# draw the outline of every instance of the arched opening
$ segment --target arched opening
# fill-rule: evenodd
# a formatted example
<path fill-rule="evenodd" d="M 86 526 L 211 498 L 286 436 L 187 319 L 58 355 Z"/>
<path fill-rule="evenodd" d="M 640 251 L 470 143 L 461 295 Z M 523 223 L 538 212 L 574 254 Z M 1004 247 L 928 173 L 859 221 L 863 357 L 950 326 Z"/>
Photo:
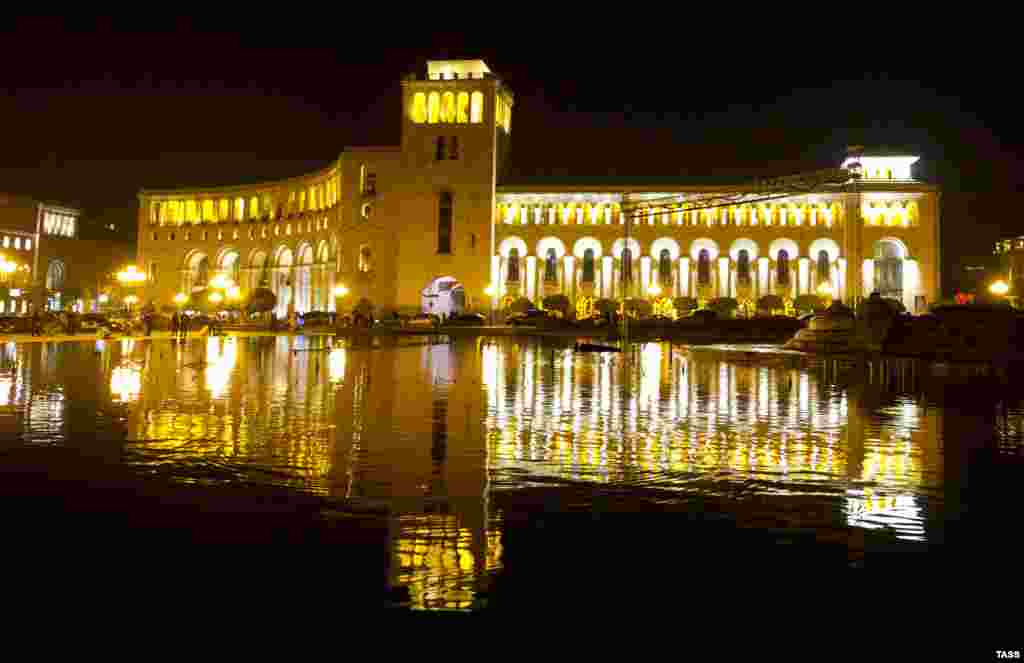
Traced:
<path fill-rule="evenodd" d="M 621 257 L 621 265 L 622 283 L 632 283 L 632 264 L 633 260 L 631 248 L 626 247 L 622 250 Z"/>
<path fill-rule="evenodd" d="M 470 120 L 471 123 L 477 124 L 482 122 L 483 114 L 483 94 L 478 91 L 472 93 L 471 97 Z"/>
<path fill-rule="evenodd" d="M 507 281 L 509 282 L 518 283 L 520 279 L 519 260 L 519 253 L 518 248 L 510 248 L 508 255 Z"/>
<path fill-rule="evenodd" d="M 817 279 L 818 283 L 827 283 L 831 281 L 831 275 L 829 255 L 827 251 L 823 250 L 819 250 L 817 257 L 817 265 L 816 263 Z"/>
<path fill-rule="evenodd" d="M 595 280 L 595 261 L 594 250 L 589 248 L 584 251 L 583 262 L 582 281 L 588 283 L 593 283 Z"/>
<path fill-rule="evenodd" d="M 454 93 L 449 91 L 444 93 L 442 97 L 441 120 L 444 123 L 454 123 L 456 118 L 456 110 Z"/>
<path fill-rule="evenodd" d="M 270 288 L 270 276 L 267 270 L 267 254 L 261 251 L 253 255 L 250 262 L 250 274 L 251 274 L 249 287 L 252 289 L 259 288 Z"/>
<path fill-rule="evenodd" d="M 240 278 L 240 257 L 238 252 L 233 250 L 227 252 L 222 256 L 220 270 L 231 280 L 237 285 L 241 287 Z"/>
<path fill-rule="evenodd" d="M 701 249 L 698 255 L 697 266 L 697 277 L 698 285 L 705 286 L 710 285 L 711 277 L 711 265 L 710 254 L 707 249 Z"/>
<path fill-rule="evenodd" d="M 776 278 L 776 283 L 781 287 L 788 287 L 790 282 L 789 261 L 789 257 L 788 252 L 784 249 L 780 249 L 777 255 L 776 265 L 777 269 Z"/>
<path fill-rule="evenodd" d="M 429 124 L 435 124 L 439 121 L 440 115 L 440 96 L 438 92 L 430 92 L 428 99 L 428 106 L 427 111 Z"/>
<path fill-rule="evenodd" d="M 201 253 L 196 253 L 191 256 L 187 265 L 187 269 L 185 275 L 185 292 L 191 292 L 206 288 L 209 278 L 209 261 L 206 255 Z"/>
<path fill-rule="evenodd" d="M 544 278 L 545 282 L 550 283 L 557 282 L 557 251 L 553 248 L 549 248 L 546 253 Z M 591 255 L 592 259 L 592 250 L 587 250 Z M 586 259 L 583 264 L 586 265 Z"/>
<path fill-rule="evenodd" d="M 297 258 L 297 266 L 295 272 L 295 309 L 297 313 L 302 314 L 312 310 L 313 295 L 312 288 L 312 274 L 313 250 L 311 246 L 306 244 L 299 251 Z"/>
<path fill-rule="evenodd" d="M 422 92 L 414 93 L 412 113 L 413 123 L 421 124 L 426 121 L 427 112 L 426 107 L 426 95 Z"/>
<path fill-rule="evenodd" d="M 291 249 L 283 248 L 279 253 L 275 267 L 272 288 L 277 297 L 277 305 L 275 309 L 275 314 L 282 318 L 286 317 L 294 304 L 293 293 L 293 286 L 290 273 L 293 262 L 293 255 Z"/>
<path fill-rule="evenodd" d="M 462 284 L 453 277 L 445 276 L 434 279 L 421 291 L 422 312 L 430 314 L 450 316 L 461 313 L 466 310 L 466 303 L 465 290 Z"/>
<path fill-rule="evenodd" d="M 737 281 L 743 285 L 749 285 L 751 282 L 750 257 L 748 249 L 742 249 L 738 252 L 737 259 Z"/>
<path fill-rule="evenodd" d="M 880 240 L 874 244 L 874 288 L 882 297 L 903 300 L 903 262 L 906 257 L 906 250 L 899 242 L 892 240 Z"/>
<path fill-rule="evenodd" d="M 61 310 L 62 306 L 62 291 L 64 287 L 65 277 L 65 267 L 63 261 L 59 260 L 51 260 L 48 266 L 46 276 L 46 286 L 48 293 L 46 308 L 49 310 Z"/>
<path fill-rule="evenodd" d="M 671 252 L 667 249 L 661 249 L 659 256 L 659 265 L 658 269 L 660 285 L 664 288 L 670 287 L 672 283 L 672 267 Z"/>
<path fill-rule="evenodd" d="M 457 122 L 461 124 L 468 123 L 469 119 L 469 94 L 466 92 L 460 92 L 457 101 Z"/>

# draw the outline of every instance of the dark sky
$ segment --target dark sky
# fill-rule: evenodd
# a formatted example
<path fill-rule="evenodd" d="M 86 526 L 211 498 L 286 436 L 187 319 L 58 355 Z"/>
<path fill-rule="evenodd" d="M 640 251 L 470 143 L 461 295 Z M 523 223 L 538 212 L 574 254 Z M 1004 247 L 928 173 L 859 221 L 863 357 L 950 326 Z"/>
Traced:
<path fill-rule="evenodd" d="M 269 31 L 266 16 L 254 24 L 164 19 L 145 21 L 163 32 L 139 32 L 139 25 L 113 20 L 15 19 L 0 38 L 0 118 L 4 141 L 0 156 L 0 189 L 77 203 L 93 218 L 131 226 L 139 187 L 219 185 L 296 175 L 329 162 L 347 145 L 396 144 L 400 135 L 399 80 L 404 72 L 423 69 L 426 59 L 481 57 L 510 84 L 517 97 L 512 122 L 512 171 L 524 175 L 782 175 L 839 164 L 848 143 L 893 146 L 922 155 L 918 176 L 942 185 L 945 280 L 960 257 L 988 254 L 999 235 L 1024 234 L 1016 204 L 1024 176 L 1016 95 L 1015 42 L 991 31 L 990 45 L 982 47 L 922 30 L 864 37 L 855 44 L 828 33 L 786 39 L 785 32 L 702 29 L 671 33 L 663 40 L 655 31 L 625 47 L 614 29 L 488 28 L 474 44 L 463 34 L 430 33 L 419 43 L 397 38 L 403 48 L 389 48 L 383 35 L 351 42 L 355 19 L 342 30 L 331 20 L 308 15 Z"/>

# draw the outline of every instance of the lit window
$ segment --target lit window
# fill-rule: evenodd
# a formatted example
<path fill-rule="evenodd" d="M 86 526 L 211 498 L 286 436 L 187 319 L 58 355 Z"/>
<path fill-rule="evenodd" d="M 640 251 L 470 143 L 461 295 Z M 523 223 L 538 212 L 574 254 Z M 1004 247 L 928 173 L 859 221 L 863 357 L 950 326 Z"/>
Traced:
<path fill-rule="evenodd" d="M 21 238 L 16 237 L 14 240 L 14 248 L 20 250 L 21 248 Z"/>
<path fill-rule="evenodd" d="M 444 123 L 454 123 L 456 119 L 456 115 L 455 96 L 453 92 L 445 92 L 442 97 L 441 112 L 441 121 Z"/>
<path fill-rule="evenodd" d="M 3 245 L 5 248 L 9 248 L 10 244 L 10 238 L 6 236 L 4 236 L 3 241 Z"/>
<path fill-rule="evenodd" d="M 186 241 L 190 241 L 191 237 L 191 235 L 190 231 L 185 231 L 184 236 L 184 237 Z"/>
<path fill-rule="evenodd" d="M 430 92 L 428 99 L 428 123 L 433 124 L 437 123 L 439 121 L 440 111 L 440 96 L 438 92 Z"/>
<path fill-rule="evenodd" d="M 218 230 L 217 233 L 217 239 L 218 241 L 222 241 L 223 239 L 223 232 L 220 230 Z"/>
<path fill-rule="evenodd" d="M 30 239 L 26 239 L 25 242 L 25 246 L 26 250 L 31 250 L 32 248 L 32 240 Z"/>
<path fill-rule="evenodd" d="M 372 212 L 372 203 L 365 203 L 362 207 L 361 212 L 363 219 L 369 220 Z"/>
<path fill-rule="evenodd" d="M 208 233 L 208 231 L 203 231 L 202 235 L 202 239 L 203 241 L 207 241 L 209 236 Z"/>
<path fill-rule="evenodd" d="M 233 239 L 237 240 L 238 238 L 238 231 L 236 228 L 233 232 Z"/>
<path fill-rule="evenodd" d="M 414 94 L 412 116 L 414 123 L 421 124 L 425 122 L 427 117 L 426 100 L 426 95 L 422 91 Z"/>
<path fill-rule="evenodd" d="M 288 235 L 290 236 L 292 232 L 292 229 L 291 224 L 287 224 L 286 227 L 286 235 Z"/>
<path fill-rule="evenodd" d="M 476 124 L 481 123 L 483 116 L 483 102 L 484 98 L 482 92 L 477 91 L 471 94 L 470 122 Z"/>
<path fill-rule="evenodd" d="M 467 92 L 461 92 L 458 94 L 456 120 L 460 124 L 469 122 L 469 105 L 470 104 L 469 95 Z"/>
<path fill-rule="evenodd" d="M 267 236 L 267 231 L 266 227 L 262 227 L 261 230 L 260 234 L 262 239 L 265 239 Z"/>
<path fill-rule="evenodd" d="M 257 218 L 259 211 L 259 198 L 255 196 L 250 198 L 248 206 L 248 216 L 251 220 Z"/>
<path fill-rule="evenodd" d="M 221 199 L 219 202 L 219 220 L 227 220 L 230 215 L 230 201 L 227 199 Z"/>
<path fill-rule="evenodd" d="M 254 230 L 254 229 L 250 228 L 248 234 L 248 238 L 253 241 L 255 233 Z"/>

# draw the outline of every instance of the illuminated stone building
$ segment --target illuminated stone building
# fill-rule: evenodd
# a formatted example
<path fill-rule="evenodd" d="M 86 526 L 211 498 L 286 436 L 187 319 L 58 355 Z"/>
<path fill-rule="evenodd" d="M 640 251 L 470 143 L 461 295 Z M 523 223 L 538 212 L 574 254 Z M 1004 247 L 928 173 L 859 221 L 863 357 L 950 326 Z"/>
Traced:
<path fill-rule="evenodd" d="M 80 237 L 81 211 L 70 206 L 40 201 L 24 196 L 0 194 L 0 314 L 26 314 L 35 307 L 47 310 L 61 310 L 71 306 L 82 312 L 96 310 L 100 293 L 109 285 L 107 276 L 135 259 L 134 243 Z"/>
<path fill-rule="evenodd" d="M 1018 299 L 1024 291 L 1024 236 L 1002 240 L 996 244 L 995 255 L 999 257 L 999 272 L 1002 278 L 1005 278 L 1010 287 L 1009 295 Z"/>
<path fill-rule="evenodd" d="M 547 294 L 565 294 L 573 301 L 650 295 L 658 284 L 661 296 L 724 297 L 753 300 L 769 293 L 789 298 L 827 288 L 848 303 L 877 290 L 916 311 L 939 296 L 939 190 L 912 177 L 913 156 L 863 156 L 863 178 L 856 186 L 842 185 L 769 201 L 696 211 L 647 210 L 632 223 L 627 241 L 623 201 L 743 190 L 743 183 L 585 181 L 570 183 L 549 180 L 512 182 L 503 177 L 511 133 L 512 93 L 483 61 L 429 61 L 426 74 L 403 79 L 401 140 L 398 146 L 349 148 L 324 169 L 292 179 L 256 185 L 140 192 L 139 251 L 150 277 L 149 299 L 168 304 L 177 293 L 202 289 L 216 272 L 226 272 L 245 292 L 263 283 L 278 294 L 278 313 L 336 309 L 333 286 L 343 283 L 350 294 L 344 308 L 366 297 L 379 313 L 498 308 L 510 298 L 525 297 L 539 303 Z"/>

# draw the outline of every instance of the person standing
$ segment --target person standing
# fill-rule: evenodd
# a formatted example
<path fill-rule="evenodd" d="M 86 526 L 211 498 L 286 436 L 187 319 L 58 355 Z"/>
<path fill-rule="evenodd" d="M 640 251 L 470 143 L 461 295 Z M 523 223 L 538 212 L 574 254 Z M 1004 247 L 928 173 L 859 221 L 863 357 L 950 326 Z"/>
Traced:
<path fill-rule="evenodd" d="M 180 327 L 179 329 L 181 338 L 187 338 L 188 335 L 189 319 L 187 314 L 182 314 L 180 321 Z"/>
<path fill-rule="evenodd" d="M 174 312 L 171 317 L 171 321 L 170 323 L 171 327 L 171 331 L 172 337 L 176 337 L 178 332 L 178 312 Z"/>
<path fill-rule="evenodd" d="M 152 318 L 151 314 L 147 313 L 143 313 L 143 317 L 144 333 L 145 337 L 151 337 Z"/>
<path fill-rule="evenodd" d="M 40 335 L 40 318 L 38 310 L 34 310 L 31 319 L 31 333 L 32 337 Z"/>

